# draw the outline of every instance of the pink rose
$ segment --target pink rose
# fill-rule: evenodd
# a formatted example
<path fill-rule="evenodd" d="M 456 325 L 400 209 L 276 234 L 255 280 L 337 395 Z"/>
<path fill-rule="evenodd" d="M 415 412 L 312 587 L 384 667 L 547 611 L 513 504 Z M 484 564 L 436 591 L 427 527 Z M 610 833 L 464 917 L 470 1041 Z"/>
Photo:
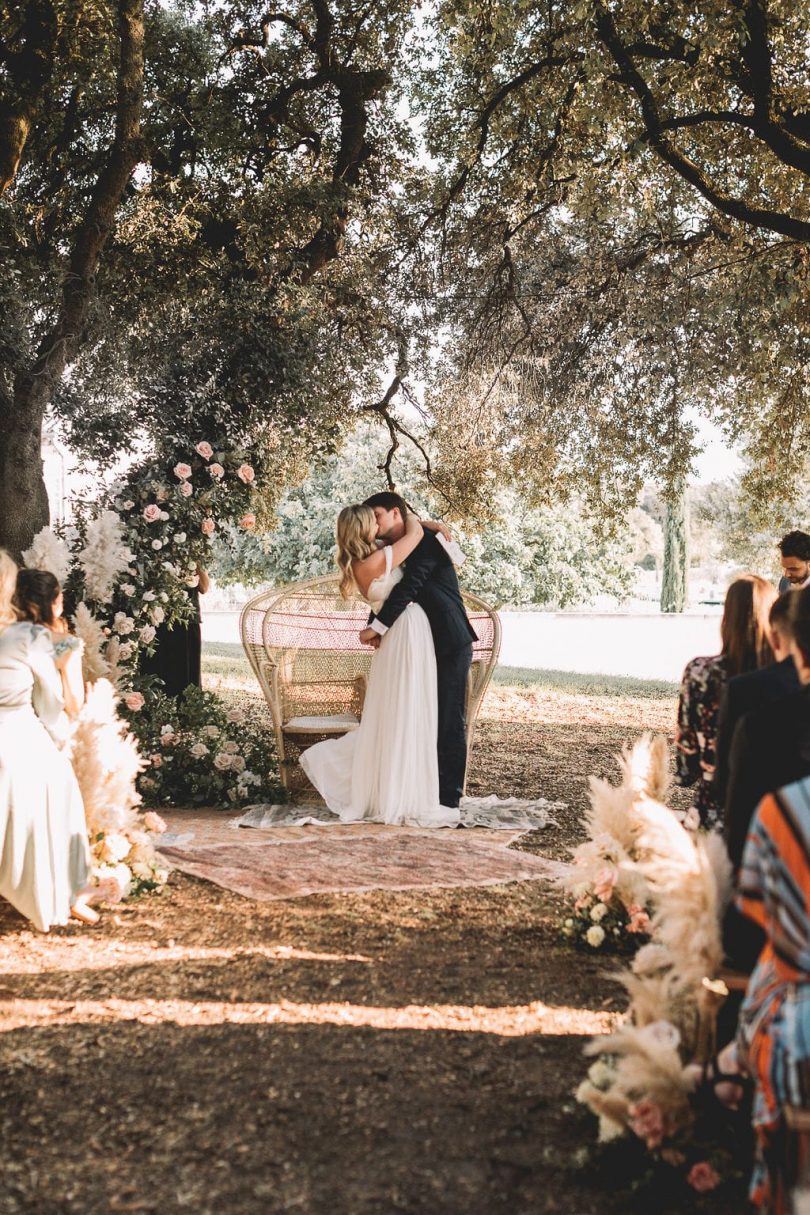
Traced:
<path fill-rule="evenodd" d="M 658 1104 L 648 1098 L 629 1107 L 629 1112 L 631 1119 L 631 1128 L 638 1137 L 644 1140 L 648 1149 L 652 1150 L 659 1147 L 667 1130 L 663 1114 Z"/>
<path fill-rule="evenodd" d="M 246 530 L 254 528 L 256 524 L 256 518 L 255 514 L 249 512 L 244 514 L 239 521 L 239 526 Z"/>
<path fill-rule="evenodd" d="M 153 811 L 147 811 L 144 815 L 143 822 L 146 830 L 155 833 L 162 833 L 166 831 L 167 825 L 165 821 L 160 815 Z"/>
<path fill-rule="evenodd" d="M 191 495 L 193 492 L 193 485 L 188 481 L 184 481 L 179 485 L 178 490 L 181 495 L 186 497 Z"/>
<path fill-rule="evenodd" d="M 207 516 L 201 523 L 201 531 L 207 536 L 211 536 L 215 530 L 215 523 L 213 519 Z"/>
<path fill-rule="evenodd" d="M 701 1161 L 694 1164 L 688 1175 L 687 1180 L 694 1190 L 701 1193 L 708 1192 L 716 1188 L 721 1183 L 721 1178 L 708 1161 Z"/>
<path fill-rule="evenodd" d="M 245 484 L 249 484 L 253 482 L 255 478 L 255 474 L 254 470 L 250 465 L 243 463 L 237 470 L 237 475 Z"/>
<path fill-rule="evenodd" d="M 196 445 L 195 450 L 204 459 L 209 460 L 213 454 L 213 448 L 208 442 L 202 441 Z"/>
<path fill-rule="evenodd" d="M 225 468 L 220 464 L 214 463 L 209 465 L 207 470 L 212 477 L 216 479 L 221 479 L 225 473 Z"/>
<path fill-rule="evenodd" d="M 596 875 L 594 881 L 594 892 L 599 901 L 609 903 L 612 897 L 615 885 L 618 878 L 618 869 L 614 866 L 606 866 L 599 870 Z"/>
<path fill-rule="evenodd" d="M 162 766 L 162 756 L 156 753 L 150 756 L 151 766 L 158 768 Z"/>
<path fill-rule="evenodd" d="M 185 480 L 191 476 L 192 470 L 188 464 L 181 462 L 174 466 L 173 472 L 176 477 L 181 480 Z"/>
<path fill-rule="evenodd" d="M 643 933 L 649 933 L 650 925 L 650 918 L 647 912 L 640 905 L 632 904 L 627 909 L 630 920 L 627 931 L 632 934 Z"/>
<path fill-rule="evenodd" d="M 138 711 L 143 708 L 145 701 L 143 694 L 139 692 L 130 692 L 125 698 L 125 706 L 131 711 Z"/>
<path fill-rule="evenodd" d="M 149 523 L 152 523 L 160 520 L 161 512 L 159 506 L 156 504 L 150 504 L 144 509 L 143 514 L 144 519 Z"/>

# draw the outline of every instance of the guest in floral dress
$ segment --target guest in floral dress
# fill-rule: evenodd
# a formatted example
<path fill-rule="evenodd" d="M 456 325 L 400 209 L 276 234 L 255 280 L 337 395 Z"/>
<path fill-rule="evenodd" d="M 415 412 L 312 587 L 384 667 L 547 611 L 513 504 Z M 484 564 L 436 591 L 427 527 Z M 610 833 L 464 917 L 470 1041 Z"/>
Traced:
<path fill-rule="evenodd" d="M 682 678 L 676 732 L 676 781 L 683 786 L 697 785 L 694 804 L 699 814 L 701 826 L 710 830 L 722 826 L 722 808 L 712 791 L 720 698 L 727 679 L 773 662 L 773 653 L 769 639 L 768 612 L 778 593 L 768 581 L 756 575 L 744 575 L 734 581 L 728 589 L 721 626 L 722 651 L 712 657 L 697 657 L 687 664 Z"/>

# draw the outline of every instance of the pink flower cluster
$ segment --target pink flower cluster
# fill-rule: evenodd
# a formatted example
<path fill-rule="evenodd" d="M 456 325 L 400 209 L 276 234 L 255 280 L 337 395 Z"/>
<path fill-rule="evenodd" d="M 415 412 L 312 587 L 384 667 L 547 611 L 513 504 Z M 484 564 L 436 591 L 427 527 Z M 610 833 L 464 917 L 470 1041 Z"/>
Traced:
<path fill-rule="evenodd" d="M 688 1184 L 699 1193 L 709 1192 L 715 1189 L 721 1183 L 721 1178 L 708 1161 L 701 1161 L 694 1164 L 687 1177 Z"/>
<path fill-rule="evenodd" d="M 613 895 L 614 890 L 618 877 L 618 870 L 614 865 L 604 867 L 597 872 L 594 881 L 594 892 L 597 898 L 600 902 L 609 903 Z"/>
<path fill-rule="evenodd" d="M 637 904 L 632 904 L 627 907 L 627 911 L 630 918 L 627 931 L 632 934 L 638 934 L 640 933 L 649 934 L 650 928 L 650 919 L 649 915 L 644 908 Z"/>
<path fill-rule="evenodd" d="M 644 1141 L 648 1150 L 653 1150 L 659 1147 L 670 1128 L 664 1115 L 659 1105 L 648 1097 L 630 1107 L 631 1128 L 636 1135 Z"/>

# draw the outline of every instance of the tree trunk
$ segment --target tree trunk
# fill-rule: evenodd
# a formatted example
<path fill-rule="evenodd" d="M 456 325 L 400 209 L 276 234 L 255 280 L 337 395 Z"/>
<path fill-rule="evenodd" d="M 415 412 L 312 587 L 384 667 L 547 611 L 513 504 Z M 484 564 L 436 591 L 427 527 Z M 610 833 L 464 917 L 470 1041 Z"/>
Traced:
<path fill-rule="evenodd" d="M 44 478 L 41 452 L 43 412 L 37 402 L 19 400 L 0 408 L 0 548 L 6 548 L 16 560 L 20 560 L 22 551 L 29 546 L 34 535 L 49 523 L 50 513 Z"/>
<path fill-rule="evenodd" d="M 667 502 L 664 526 L 664 550 L 661 601 L 661 611 L 665 613 L 681 613 L 686 609 L 688 598 L 689 539 L 689 518 L 687 494 L 685 487 L 675 501 Z"/>
<path fill-rule="evenodd" d="M 114 136 L 92 192 L 84 218 L 77 228 L 61 290 L 61 300 L 52 329 L 43 336 L 31 366 L 17 369 L 13 390 L 0 393 L 0 542 L 16 557 L 31 544 L 34 535 L 49 522 L 50 517 L 43 475 L 41 444 L 43 420 L 58 385 L 85 338 L 86 318 L 95 287 L 95 276 L 132 171 L 144 151 L 140 130 L 144 77 L 144 0 L 118 0 L 119 56 Z"/>

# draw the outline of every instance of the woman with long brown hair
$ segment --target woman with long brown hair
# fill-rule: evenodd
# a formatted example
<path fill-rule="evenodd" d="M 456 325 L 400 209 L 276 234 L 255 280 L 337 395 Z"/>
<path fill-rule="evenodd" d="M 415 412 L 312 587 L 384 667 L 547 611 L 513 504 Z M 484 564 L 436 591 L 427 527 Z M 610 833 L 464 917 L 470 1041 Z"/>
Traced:
<path fill-rule="evenodd" d="M 703 828 L 719 828 L 722 824 L 722 809 L 712 792 L 719 707 L 724 684 L 732 677 L 772 663 L 774 659 L 769 637 L 768 614 L 778 593 L 771 583 L 758 575 L 746 574 L 734 580 L 727 591 L 721 625 L 722 652 L 713 656 L 695 658 L 688 663 L 682 677 L 676 732 L 676 782 L 684 786 L 696 786 L 695 804 Z"/>

